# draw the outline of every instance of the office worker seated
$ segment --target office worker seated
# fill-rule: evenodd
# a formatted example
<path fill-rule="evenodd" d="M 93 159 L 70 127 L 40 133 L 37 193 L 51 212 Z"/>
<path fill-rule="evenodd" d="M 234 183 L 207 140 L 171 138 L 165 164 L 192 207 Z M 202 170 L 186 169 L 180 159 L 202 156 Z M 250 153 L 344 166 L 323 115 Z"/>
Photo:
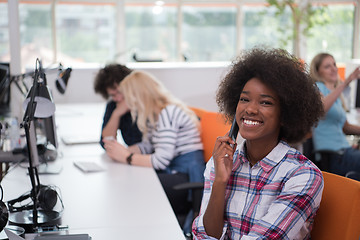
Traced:
<path fill-rule="evenodd" d="M 118 90 L 118 85 L 127 75 L 131 73 L 131 70 L 125 66 L 120 64 L 107 64 L 104 68 L 100 69 L 95 78 L 94 87 L 95 92 L 101 94 L 104 99 L 110 99 L 107 103 L 103 119 L 101 136 L 100 141 L 101 146 L 104 146 L 103 137 L 110 137 L 116 139 L 118 130 L 120 130 L 124 141 L 126 144 L 131 145 L 141 141 L 142 135 L 136 124 L 132 120 L 130 112 L 120 103 L 123 102 L 123 95 Z"/>
<path fill-rule="evenodd" d="M 126 147 L 115 141 L 109 140 L 104 140 L 107 154 L 116 161 L 132 165 L 148 167 L 152 167 L 156 170 L 162 185 L 176 214 L 185 214 L 189 211 L 190 205 L 188 201 L 188 191 L 183 191 L 173 190 L 173 186 L 179 183 L 188 182 L 203 182 L 203 172 L 205 168 L 203 153 L 203 146 L 200 137 L 199 127 L 200 125 L 197 116 L 179 100 L 174 97 L 156 78 L 146 72 L 138 71 L 132 71 L 120 84 L 118 90 L 124 97 L 124 101 L 120 103 L 124 109 L 130 110 L 132 118 L 137 121 L 137 124 L 143 135 L 142 142 Z"/>
<path fill-rule="evenodd" d="M 235 117 L 239 128 L 239 133 L 246 140 L 237 146 L 233 140 L 227 135 L 218 137 L 215 143 L 212 159 L 206 165 L 204 193 L 199 216 L 193 222 L 193 234 L 196 239 L 309 239 L 314 218 L 320 204 L 323 188 L 323 180 L 321 171 L 309 160 L 288 144 L 299 142 L 319 119 L 323 111 L 320 95 L 310 76 L 306 73 L 303 64 L 284 50 L 274 49 L 256 48 L 243 53 L 233 64 L 232 68 L 227 75 L 221 82 L 217 93 L 217 101 L 220 111 L 224 113 L 230 121 Z"/>
<path fill-rule="evenodd" d="M 313 58 L 310 67 L 310 72 L 317 85 L 321 92 L 324 108 L 326 114 L 324 118 L 320 120 L 318 125 L 314 128 L 313 137 L 314 150 L 330 150 L 336 152 L 336 153 L 330 155 L 329 170 L 331 172 L 343 175 L 350 171 L 355 171 L 360 172 L 360 151 L 351 147 L 346 138 L 346 134 L 360 135 L 360 126 L 351 124 L 347 121 L 342 94 L 344 90 L 349 84 L 352 81 L 360 77 L 360 71 L 358 67 L 342 82 L 339 77 L 336 62 L 333 56 L 327 53 L 320 53 Z"/>

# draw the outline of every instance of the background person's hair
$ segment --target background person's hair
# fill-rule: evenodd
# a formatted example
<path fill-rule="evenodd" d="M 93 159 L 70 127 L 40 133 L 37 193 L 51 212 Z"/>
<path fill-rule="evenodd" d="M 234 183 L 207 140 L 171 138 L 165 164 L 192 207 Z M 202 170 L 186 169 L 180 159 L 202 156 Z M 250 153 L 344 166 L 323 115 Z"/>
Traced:
<path fill-rule="evenodd" d="M 159 80 L 149 73 L 137 70 L 128 75 L 120 84 L 119 87 L 120 92 L 122 93 L 127 104 L 130 109 L 133 120 L 136 121 L 137 125 L 145 137 L 148 132 L 148 124 L 153 127 L 155 127 L 158 115 L 163 108 L 170 104 L 175 104 L 184 110 L 199 128 L 199 121 L 195 113 L 188 108 L 185 104 L 171 94 Z"/>
<path fill-rule="evenodd" d="M 239 98 L 245 84 L 252 78 L 257 78 L 276 92 L 280 100 L 281 117 L 280 115 L 281 128 L 279 138 L 290 143 L 296 143 L 302 141 L 315 125 L 323 114 L 323 106 L 318 88 L 316 87 L 307 71 L 304 63 L 286 51 L 281 49 L 271 49 L 258 47 L 244 52 L 232 63 L 232 67 L 221 82 L 217 91 L 216 99 L 220 112 L 224 113 L 228 121 L 232 121 L 234 117 Z"/>
<path fill-rule="evenodd" d="M 119 84 L 127 75 L 131 73 L 132 70 L 128 68 L 124 65 L 118 64 L 109 64 L 104 67 L 105 68 L 100 69 L 95 78 L 94 84 L 94 88 L 95 92 L 101 94 L 101 95 L 104 99 L 108 99 L 109 97 L 107 90 L 109 88 L 117 88 Z"/>
<path fill-rule="evenodd" d="M 320 75 L 319 72 L 319 68 L 320 66 L 323 62 L 325 58 L 330 57 L 334 59 L 335 63 L 336 63 L 335 59 L 332 54 L 326 53 L 318 53 L 312 60 L 310 66 L 310 75 L 315 82 L 321 82 L 325 83 L 323 79 Z M 340 97 L 340 99 L 342 103 L 342 105 L 345 111 L 348 111 L 349 109 L 345 102 L 344 96 L 341 92 Z M 335 87 L 341 83 L 341 80 L 339 74 L 338 75 L 337 82 L 335 83 Z"/>

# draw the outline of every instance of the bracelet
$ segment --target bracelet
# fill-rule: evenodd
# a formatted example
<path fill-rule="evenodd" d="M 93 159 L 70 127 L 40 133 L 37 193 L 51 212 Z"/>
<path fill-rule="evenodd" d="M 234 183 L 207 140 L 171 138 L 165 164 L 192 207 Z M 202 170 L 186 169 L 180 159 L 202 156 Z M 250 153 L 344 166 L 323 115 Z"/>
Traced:
<path fill-rule="evenodd" d="M 132 165 L 132 157 L 134 153 L 130 153 L 130 154 L 126 159 L 127 163 L 130 165 Z"/>

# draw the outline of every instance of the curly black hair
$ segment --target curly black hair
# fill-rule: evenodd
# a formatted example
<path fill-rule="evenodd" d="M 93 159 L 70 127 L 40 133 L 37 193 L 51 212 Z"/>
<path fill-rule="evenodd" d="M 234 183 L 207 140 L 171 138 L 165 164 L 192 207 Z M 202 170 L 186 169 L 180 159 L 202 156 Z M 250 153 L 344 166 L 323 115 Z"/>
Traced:
<path fill-rule="evenodd" d="M 133 71 L 124 65 L 118 64 L 109 64 L 104 67 L 105 68 L 100 69 L 95 78 L 94 83 L 94 88 L 95 92 L 101 94 L 103 98 L 107 99 L 109 97 L 107 92 L 107 88 L 113 88 L 119 84 L 126 76 L 132 72 Z"/>
<path fill-rule="evenodd" d="M 238 58 L 234 60 L 228 73 L 220 83 L 216 96 L 216 100 L 219 107 L 219 111 L 225 115 L 226 120 L 231 122 L 234 118 L 239 98 L 245 84 L 252 78 L 257 78 L 276 92 L 280 100 L 281 116 L 280 115 L 281 127 L 279 138 L 289 143 L 297 143 L 303 140 L 324 114 L 323 106 L 320 93 L 309 74 L 304 63 L 286 51 L 281 49 L 273 49 L 262 47 L 256 47 L 243 52 Z"/>

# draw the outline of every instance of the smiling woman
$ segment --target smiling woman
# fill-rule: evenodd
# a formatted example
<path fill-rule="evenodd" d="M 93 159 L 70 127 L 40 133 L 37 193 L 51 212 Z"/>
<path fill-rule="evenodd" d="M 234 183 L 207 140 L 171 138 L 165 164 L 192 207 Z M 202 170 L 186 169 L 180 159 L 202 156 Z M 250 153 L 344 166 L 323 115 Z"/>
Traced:
<path fill-rule="evenodd" d="M 254 165 L 277 145 L 281 127 L 280 118 L 280 105 L 279 98 L 275 91 L 268 87 L 258 78 L 251 78 L 245 85 L 240 97 L 236 112 L 236 119 L 239 125 L 239 132 L 242 137 L 247 140 L 247 149 L 250 149 L 252 145 L 257 146 L 263 146 L 263 152 L 254 152 L 257 156 L 252 155 L 248 150 L 248 157 L 251 164 Z M 264 153 L 261 155 L 257 154 Z"/>
<path fill-rule="evenodd" d="M 281 239 L 309 239 L 313 221 L 320 204 L 323 188 L 323 180 L 321 171 L 308 159 L 288 144 L 302 140 L 322 115 L 323 109 L 319 91 L 313 83 L 303 64 L 297 59 L 283 50 L 275 49 L 255 48 L 242 54 L 234 63 L 228 75 L 221 81 L 217 94 L 217 102 L 221 110 L 230 121 L 235 118 L 239 128 L 239 133 L 245 140 L 240 146 L 232 147 L 235 142 L 227 135 L 217 138 L 214 148 L 212 158 L 206 166 L 204 192 L 200 214 L 195 220 L 193 226 L 193 233 L 197 239 L 208 239 L 209 236 L 224 239 L 239 239 L 248 236 L 252 238 Z"/>

